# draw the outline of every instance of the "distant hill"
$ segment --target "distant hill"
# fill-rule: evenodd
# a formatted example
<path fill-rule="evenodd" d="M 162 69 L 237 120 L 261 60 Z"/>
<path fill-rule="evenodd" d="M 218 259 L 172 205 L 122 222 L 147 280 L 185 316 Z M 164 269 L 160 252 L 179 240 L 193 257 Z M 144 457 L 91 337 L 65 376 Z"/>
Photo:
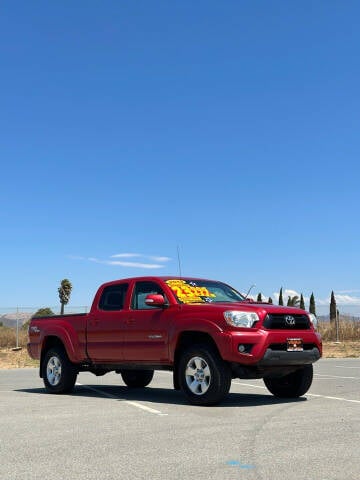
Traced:
<path fill-rule="evenodd" d="M 340 322 L 345 322 L 360 321 L 360 317 L 346 314 L 340 314 L 339 318 Z M 329 315 L 318 315 L 317 318 L 319 322 L 329 322 L 330 320 Z"/>
<path fill-rule="evenodd" d="M 1 321 L 4 326 L 12 327 L 16 327 L 17 323 L 17 319 L 19 322 L 19 327 L 20 327 L 30 319 L 32 315 L 32 313 L 19 312 L 20 313 L 8 313 L 0 315 L 0 323 L 1 325 Z"/>
<path fill-rule="evenodd" d="M 30 319 L 34 313 L 38 312 L 38 308 L 34 308 L 31 312 L 29 307 L 29 311 L 25 312 L 0 313 L 0 325 L 2 321 L 4 326 L 16 328 L 17 318 L 19 322 L 19 328 Z M 65 310 L 65 314 L 87 313 L 88 308 L 83 306 L 70 306 Z M 59 315 L 59 308 L 60 307 L 56 306 L 49 307 L 55 314 Z M 1 309 L 4 312 L 5 308 Z"/>

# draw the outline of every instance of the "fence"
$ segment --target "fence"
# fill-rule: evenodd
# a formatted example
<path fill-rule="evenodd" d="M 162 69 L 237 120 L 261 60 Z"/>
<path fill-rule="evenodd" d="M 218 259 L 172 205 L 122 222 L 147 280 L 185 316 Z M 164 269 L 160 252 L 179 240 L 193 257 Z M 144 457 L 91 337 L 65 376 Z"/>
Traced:
<path fill-rule="evenodd" d="M 6 315 L 13 315 L 17 313 L 29 315 L 33 315 L 37 311 L 45 306 L 11 306 L 9 307 L 0 307 L 0 317 Z M 88 306 L 79 306 L 65 305 L 65 313 L 86 313 L 88 310 Z M 50 308 L 55 314 L 60 314 L 61 305 L 57 304 L 56 306 L 46 306 L 46 308 Z"/>
<path fill-rule="evenodd" d="M 23 326 L 41 307 L 23 307 L 20 306 L 16 307 L 0 307 L 0 327 L 9 327 L 14 330 L 16 330 L 14 342 L 12 339 L 14 335 L 14 332 L 4 331 L 0 331 L 0 347 L 14 347 L 14 349 L 18 349 L 22 347 L 25 340 L 24 339 L 27 333 L 21 330 Z M 65 313 L 69 314 L 72 313 L 88 313 L 88 306 L 65 306 Z M 57 306 L 48 307 L 56 314 L 60 314 L 60 305 L 55 305 Z"/>

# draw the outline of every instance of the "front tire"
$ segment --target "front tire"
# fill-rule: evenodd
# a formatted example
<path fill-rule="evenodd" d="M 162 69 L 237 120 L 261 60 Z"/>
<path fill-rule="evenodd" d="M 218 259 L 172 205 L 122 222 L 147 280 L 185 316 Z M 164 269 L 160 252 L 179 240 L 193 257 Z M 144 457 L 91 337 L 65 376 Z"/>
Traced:
<path fill-rule="evenodd" d="M 264 378 L 264 382 L 267 388 L 274 396 L 282 398 L 297 398 L 304 395 L 309 389 L 312 383 L 313 377 L 313 365 L 306 365 L 306 366 L 294 372 L 279 378 Z"/>
<path fill-rule="evenodd" d="M 76 381 L 77 375 L 77 371 L 74 365 L 70 361 L 64 349 L 60 347 L 54 347 L 46 352 L 42 364 L 42 376 L 47 393 L 57 394 L 66 393 L 72 391 Z"/>
<path fill-rule="evenodd" d="M 122 370 L 121 375 L 124 382 L 129 388 L 142 388 L 147 386 L 151 382 L 153 378 L 154 372 L 153 370 Z"/>
<path fill-rule="evenodd" d="M 181 389 L 191 404 L 204 406 L 208 406 L 218 404 L 228 393 L 230 389 L 232 376 L 231 371 L 227 363 L 223 361 L 217 352 L 211 346 L 205 345 L 195 345 L 186 349 L 182 354 L 179 361 L 179 381 Z"/>

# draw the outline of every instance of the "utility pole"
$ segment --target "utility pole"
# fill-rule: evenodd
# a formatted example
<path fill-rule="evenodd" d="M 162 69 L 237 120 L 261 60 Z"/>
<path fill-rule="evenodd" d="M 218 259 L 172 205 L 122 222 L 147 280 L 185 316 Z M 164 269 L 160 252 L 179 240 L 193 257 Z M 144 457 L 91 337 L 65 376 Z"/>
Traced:
<path fill-rule="evenodd" d="M 339 312 L 337 308 L 336 310 L 335 322 L 336 326 L 336 343 L 340 343 L 339 338 Z"/>
<path fill-rule="evenodd" d="M 16 347 L 11 350 L 16 351 L 23 349 L 19 345 L 19 307 L 17 307 L 16 312 Z"/>

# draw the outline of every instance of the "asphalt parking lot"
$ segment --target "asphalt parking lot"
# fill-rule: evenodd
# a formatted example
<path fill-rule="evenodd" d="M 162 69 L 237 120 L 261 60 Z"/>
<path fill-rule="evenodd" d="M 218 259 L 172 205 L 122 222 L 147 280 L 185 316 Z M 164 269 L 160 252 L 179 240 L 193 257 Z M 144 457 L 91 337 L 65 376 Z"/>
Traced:
<path fill-rule="evenodd" d="M 157 372 L 148 389 L 130 390 L 122 383 L 120 376 L 113 373 L 98 378 L 86 372 L 80 374 L 73 394 L 60 396 L 46 394 L 36 369 L 0 370 L 0 480 L 20 480 L 49 479 L 53 480 L 180 479 L 237 479 L 358 480 L 360 476 L 360 359 L 323 359 L 316 364 L 314 382 L 307 396 L 295 401 L 280 401 L 267 392 L 261 380 L 233 380 L 231 393 L 221 405 L 214 407 L 197 407 L 189 405 L 181 393 L 172 389 L 172 378 L 170 372 Z"/>

